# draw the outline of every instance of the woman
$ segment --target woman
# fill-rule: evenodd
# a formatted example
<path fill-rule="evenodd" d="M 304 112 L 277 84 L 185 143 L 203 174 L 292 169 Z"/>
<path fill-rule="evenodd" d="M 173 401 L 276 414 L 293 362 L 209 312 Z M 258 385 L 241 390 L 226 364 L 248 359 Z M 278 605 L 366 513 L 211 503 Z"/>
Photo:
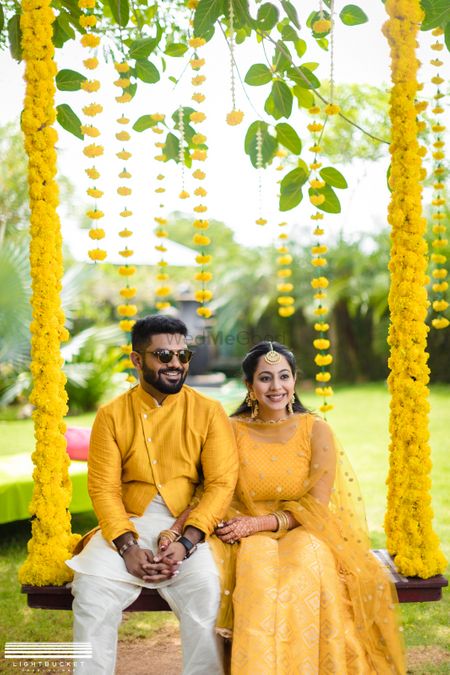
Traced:
<path fill-rule="evenodd" d="M 227 520 L 217 526 L 216 535 L 209 540 L 222 576 L 222 604 L 218 621 L 218 633 L 232 638 L 231 671 L 233 675 L 298 675 L 334 673 L 405 673 L 402 641 L 398 631 L 394 609 L 395 592 L 384 571 L 370 551 L 362 503 L 354 476 L 327 423 L 306 410 L 295 394 L 296 366 L 293 354 L 278 342 L 261 342 L 251 349 L 242 363 L 248 396 L 231 418 L 239 449 L 241 470 L 235 497 Z"/>

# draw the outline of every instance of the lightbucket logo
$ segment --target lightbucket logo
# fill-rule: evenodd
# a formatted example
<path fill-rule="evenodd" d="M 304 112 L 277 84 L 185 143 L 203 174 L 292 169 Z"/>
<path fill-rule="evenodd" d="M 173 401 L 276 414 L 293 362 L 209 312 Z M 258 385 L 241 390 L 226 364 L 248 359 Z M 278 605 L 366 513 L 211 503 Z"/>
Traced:
<path fill-rule="evenodd" d="M 92 658 L 92 647 L 90 642 L 6 642 L 4 649 L 4 658 L 9 660 L 11 667 L 11 672 L 44 672 L 44 669 L 51 668 L 53 673 L 72 672 L 72 668 L 75 662 L 81 662 Z"/>

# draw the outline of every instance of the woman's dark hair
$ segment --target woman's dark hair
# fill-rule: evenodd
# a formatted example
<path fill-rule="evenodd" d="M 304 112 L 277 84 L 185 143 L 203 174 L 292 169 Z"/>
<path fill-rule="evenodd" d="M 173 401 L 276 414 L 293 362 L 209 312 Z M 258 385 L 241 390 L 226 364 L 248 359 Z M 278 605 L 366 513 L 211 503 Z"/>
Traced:
<path fill-rule="evenodd" d="M 251 384 L 252 383 L 259 359 L 273 349 L 286 358 L 294 378 L 297 372 L 296 360 L 294 354 L 283 344 L 276 342 L 263 341 L 256 344 L 246 355 L 242 363 L 242 368 L 245 381 Z M 235 416 L 244 414 L 251 413 L 251 407 L 247 402 L 247 397 L 232 414 L 231 416 Z M 294 392 L 293 412 L 308 412 L 308 409 L 302 404 L 295 391 Z"/>
<path fill-rule="evenodd" d="M 153 335 L 162 334 L 180 334 L 187 337 L 187 327 L 184 322 L 174 317 L 158 314 L 154 315 L 149 315 L 136 321 L 132 328 L 131 336 L 132 342 L 132 347 L 134 351 L 139 351 L 145 349 L 150 341 Z"/>

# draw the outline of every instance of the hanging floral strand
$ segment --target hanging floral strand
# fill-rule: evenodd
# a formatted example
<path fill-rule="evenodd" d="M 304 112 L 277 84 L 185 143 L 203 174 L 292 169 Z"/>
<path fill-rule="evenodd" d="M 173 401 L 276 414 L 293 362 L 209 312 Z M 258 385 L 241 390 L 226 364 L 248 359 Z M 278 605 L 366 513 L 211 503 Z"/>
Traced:
<path fill-rule="evenodd" d="M 79 20 L 80 24 L 86 31 L 81 40 L 82 46 L 90 52 L 88 57 L 83 60 L 84 67 L 90 71 L 97 70 L 99 63 L 96 54 L 96 50 L 100 43 L 100 37 L 94 33 L 97 22 L 97 18 L 94 13 L 96 0 L 79 0 L 78 5 L 82 12 Z M 104 213 L 98 207 L 97 200 L 103 196 L 103 191 L 97 188 L 96 182 L 100 176 L 95 164 L 85 170 L 88 177 L 93 183 L 92 187 L 87 188 L 87 195 L 95 200 L 93 206 L 89 208 L 86 214 L 91 221 L 89 236 L 95 243 L 105 238 L 105 230 L 99 226 L 99 220 L 104 217 Z M 104 149 L 102 145 L 97 145 L 92 139 L 100 137 L 100 130 L 91 123 L 87 122 L 81 126 L 81 132 L 89 139 L 83 150 L 84 156 L 94 159 L 103 155 Z M 96 93 L 100 88 L 100 81 L 96 79 L 86 79 L 81 84 L 81 89 L 90 94 Z M 99 103 L 91 103 L 83 107 L 83 112 L 86 117 L 91 119 L 101 113 L 103 109 Z M 105 249 L 98 247 L 89 250 L 88 255 L 92 261 L 103 261 L 107 255 Z"/>
<path fill-rule="evenodd" d="M 263 226 L 267 224 L 267 220 L 262 216 L 263 206 L 262 207 L 263 200 L 262 193 L 263 195 L 262 184 L 263 160 L 262 147 L 263 143 L 263 139 L 261 126 L 259 123 L 256 133 L 256 162 L 258 186 L 258 192 L 257 199 L 258 209 L 259 215 L 255 222 L 257 225 Z"/>
<path fill-rule="evenodd" d="M 207 212 L 207 207 L 203 202 L 207 192 L 203 186 L 199 185 L 194 191 L 194 195 L 200 198 L 200 202 L 193 207 L 194 212 L 198 214 L 193 223 L 194 231 L 193 242 L 198 248 L 198 254 L 195 259 L 200 269 L 195 275 L 195 280 L 201 283 L 201 289 L 195 292 L 195 299 L 200 305 L 196 311 L 198 315 L 206 319 L 212 316 L 212 309 L 207 305 L 213 296 L 212 291 L 206 287 L 211 280 L 213 275 L 207 268 L 211 264 L 212 256 L 207 252 L 212 239 L 204 233 L 209 229 L 209 220 L 203 218 L 203 214 Z M 205 135 L 198 133 L 193 136 L 192 142 L 197 146 L 191 155 L 192 162 L 205 162 L 207 156 L 206 143 L 207 139 Z M 198 71 L 204 66 L 205 60 L 199 59 L 196 53 L 189 63 L 194 71 Z M 195 111 L 190 114 L 190 122 L 201 123 L 206 119 L 206 115 L 199 111 Z M 205 43 L 204 38 L 193 37 L 189 42 L 190 46 L 196 50 L 202 47 Z M 192 174 L 193 178 L 198 181 L 203 181 L 207 174 L 197 167 Z M 202 85 L 206 79 L 204 75 L 197 74 L 192 79 L 192 84 L 196 87 Z"/>
<path fill-rule="evenodd" d="M 227 123 L 231 126 L 239 125 L 243 121 L 244 113 L 240 110 L 236 109 L 236 97 L 235 66 L 236 68 L 235 59 L 235 40 L 234 15 L 233 0 L 229 0 L 229 38 L 228 42 L 230 55 L 230 86 L 231 92 L 232 110 L 227 114 L 226 119 Z"/>
<path fill-rule="evenodd" d="M 158 241 L 154 248 L 161 255 L 157 265 L 155 296 L 156 296 L 155 306 L 158 311 L 167 309 L 171 306 L 171 302 L 167 299 L 170 295 L 172 291 L 169 282 L 168 262 L 165 258 L 167 247 L 164 240 L 168 238 L 169 234 L 167 229 L 168 221 L 165 212 L 165 204 L 162 196 L 159 199 L 159 214 L 154 217 L 156 225 L 154 233 Z M 153 132 L 159 135 L 164 132 L 160 124 L 164 122 L 165 116 L 159 112 L 151 115 L 152 120 L 157 123 L 152 128 Z M 154 157 L 155 161 L 161 162 L 165 162 L 167 158 L 164 153 L 165 143 L 161 141 L 155 141 L 155 146 L 157 149 L 157 153 Z M 155 191 L 158 195 L 164 195 L 165 191 L 164 183 L 165 175 L 160 173 L 156 176 L 159 183 Z"/>
<path fill-rule="evenodd" d="M 391 55 L 392 85 L 390 102 L 391 134 L 391 162 L 390 185 L 392 190 L 388 218 L 391 228 L 391 243 L 389 307 L 391 320 L 388 338 L 390 348 L 388 385 L 391 394 L 390 433 L 390 468 L 388 478 L 388 502 L 385 523 L 388 550 L 393 555 L 400 574 L 426 578 L 444 571 L 447 562 L 439 548 L 439 541 L 433 530 L 429 474 L 431 466 L 430 457 L 428 415 L 429 410 L 428 393 L 429 369 L 427 365 L 426 341 L 428 329 L 425 322 L 427 309 L 425 220 L 422 216 L 421 193 L 421 161 L 417 139 L 417 126 L 415 104 L 418 62 L 416 55 L 417 34 L 423 15 L 419 0 L 387 0 L 385 5 L 389 18 L 382 29 L 389 42 Z"/>
<path fill-rule="evenodd" d="M 434 281 L 432 288 L 435 298 L 432 303 L 432 307 L 437 316 L 432 319 L 432 326 L 436 329 L 443 329 L 449 326 L 450 321 L 444 314 L 449 304 L 445 298 L 448 288 L 446 263 L 447 259 L 442 250 L 447 247 L 448 241 L 446 234 L 446 214 L 444 210 L 445 200 L 443 192 L 445 187 L 442 178 L 445 168 L 443 164 L 445 158 L 443 133 L 446 127 L 439 121 L 444 111 L 441 100 L 444 96 L 439 87 L 445 82 L 438 72 L 432 79 L 432 83 L 437 87 L 434 96 L 434 105 L 432 112 L 436 117 L 432 126 L 434 150 L 432 154 L 433 160 L 433 173 L 434 177 L 432 207 L 432 230 L 435 237 L 432 243 L 433 251 L 431 258 L 433 265 L 432 275 Z M 444 32 L 440 27 L 431 31 L 436 40 L 431 47 L 435 51 L 441 51 L 444 47 L 443 41 L 438 39 Z M 439 68 L 444 64 L 440 58 L 433 58 L 430 62 L 434 67 Z"/>
<path fill-rule="evenodd" d="M 130 279 L 136 272 L 135 266 L 129 264 L 128 259 L 132 257 L 134 252 L 127 244 L 133 233 L 126 225 L 119 230 L 119 236 L 124 242 L 123 248 L 119 249 L 119 253 L 124 260 L 124 264 L 119 267 L 119 275 L 125 279 L 127 283 L 119 290 L 122 301 L 118 306 L 117 311 L 120 318 L 119 325 L 121 329 L 126 335 L 126 339 L 121 346 L 123 357 L 120 363 L 121 370 L 128 372 L 126 379 L 131 385 L 137 380 L 131 371 L 134 367 L 129 357 L 132 350 L 131 343 L 131 330 L 135 322 L 134 316 L 137 312 L 137 306 L 130 301 L 134 298 L 137 292 L 136 288 L 130 285 Z M 120 130 L 116 133 L 116 139 L 122 144 L 122 148 L 115 154 L 124 164 L 118 175 L 121 182 L 117 189 L 117 194 L 124 199 L 125 203 L 119 214 L 121 218 L 126 219 L 132 217 L 132 212 L 128 207 L 126 202 L 133 192 L 128 183 L 133 176 L 125 165 L 133 154 L 127 150 L 126 146 L 132 138 L 127 128 L 131 121 L 124 113 L 116 119 Z M 113 84 L 122 90 L 122 94 L 115 97 L 117 103 L 126 104 L 130 102 L 132 97 L 128 90 L 131 84 L 129 75 L 130 67 L 126 61 L 113 63 L 118 77 Z"/>
<path fill-rule="evenodd" d="M 281 231 L 278 235 L 278 242 L 277 251 L 279 254 L 277 261 L 278 268 L 277 275 L 280 281 L 277 285 L 277 290 L 280 294 L 277 299 L 279 305 L 278 309 L 278 313 L 282 318 L 287 318 L 293 315 L 295 311 L 294 302 L 294 298 L 291 294 L 294 288 L 293 284 L 290 280 L 292 273 L 291 265 L 293 258 L 289 251 L 287 244 L 288 236 L 285 232 Z M 280 222 L 278 225 L 279 228 L 286 228 L 287 222 Z"/>
<path fill-rule="evenodd" d="M 32 293 L 31 350 L 33 385 L 30 401 L 34 407 L 33 416 L 36 443 L 32 458 L 35 465 L 33 495 L 29 509 L 32 517 L 32 537 L 28 544 L 28 557 L 18 572 L 21 583 L 42 586 L 49 584 L 63 585 L 73 577 L 65 562 L 71 555 L 79 536 L 71 533 L 71 518 L 69 510 L 72 492 L 71 482 L 68 473 L 69 459 L 66 449 L 64 416 L 67 411 L 67 399 L 60 347 L 60 343 L 68 338 L 60 297 L 63 273 L 62 242 L 59 218 L 57 213 L 58 191 L 56 180 L 56 150 L 57 134 L 53 127 L 56 115 L 54 106 L 56 65 L 53 60 L 52 26 L 55 17 L 49 0 L 23 0 L 20 21 L 25 69 L 26 93 L 21 121 L 28 161 L 28 178 L 30 209 L 30 264 Z"/>

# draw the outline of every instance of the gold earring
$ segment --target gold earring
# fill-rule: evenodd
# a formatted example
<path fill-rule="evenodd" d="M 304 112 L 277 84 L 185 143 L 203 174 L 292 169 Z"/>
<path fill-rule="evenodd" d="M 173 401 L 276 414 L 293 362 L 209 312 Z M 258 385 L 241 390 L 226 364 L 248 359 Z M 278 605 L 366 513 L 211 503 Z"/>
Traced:
<path fill-rule="evenodd" d="M 293 394 L 287 406 L 288 413 L 291 415 L 294 411 L 293 409 L 293 405 L 295 402 L 295 394 Z"/>
<path fill-rule="evenodd" d="M 258 416 L 259 410 L 259 405 L 257 400 L 253 392 L 249 392 L 246 398 L 246 402 L 247 404 L 251 409 L 251 415 L 252 419 L 254 419 Z"/>

